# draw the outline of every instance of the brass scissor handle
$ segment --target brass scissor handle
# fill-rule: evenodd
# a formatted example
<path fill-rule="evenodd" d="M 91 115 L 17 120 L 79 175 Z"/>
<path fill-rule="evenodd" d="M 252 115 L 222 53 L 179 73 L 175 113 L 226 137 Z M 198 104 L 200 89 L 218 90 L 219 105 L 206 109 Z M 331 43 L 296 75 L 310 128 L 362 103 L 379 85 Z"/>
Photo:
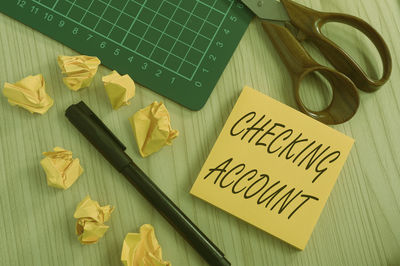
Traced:
<path fill-rule="evenodd" d="M 321 122 L 328 124 L 340 124 L 350 119 L 356 112 L 359 105 L 359 99 L 357 88 L 369 92 L 375 91 L 389 79 L 392 67 L 392 62 L 389 50 L 382 37 L 367 23 L 359 18 L 344 14 L 319 12 L 295 3 L 290 0 L 280 0 L 284 5 L 291 20 L 292 25 L 302 32 L 306 37 L 314 43 L 338 71 L 321 65 L 312 59 L 288 29 L 284 27 L 265 21 L 262 22 L 264 28 L 270 37 L 274 45 L 291 74 L 297 103 L 301 111 Z M 342 49 L 324 36 L 321 32 L 321 28 L 325 23 L 333 21 L 344 23 L 358 29 L 366 35 L 373 43 L 376 47 L 381 57 L 383 64 L 383 75 L 378 81 L 368 77 L 358 64 Z M 315 112 L 307 108 L 301 100 L 299 93 L 300 84 L 304 77 L 310 73 L 317 71 L 327 79 L 331 86 L 333 93 L 333 97 L 329 106 L 321 111 Z"/>
<path fill-rule="evenodd" d="M 270 37 L 274 45 L 288 69 L 291 75 L 293 84 L 296 101 L 301 111 L 321 122 L 327 124 L 338 124 L 348 121 L 356 112 L 359 105 L 359 98 L 356 86 L 350 79 L 343 74 L 333 69 L 321 65 L 314 61 L 287 28 L 271 23 L 263 21 L 263 27 Z M 330 105 L 322 111 L 312 111 L 305 106 L 301 100 L 299 92 L 300 84 L 304 77 L 314 71 L 318 72 L 326 78 L 331 85 L 333 93 Z"/>
<path fill-rule="evenodd" d="M 290 19 L 290 22 L 318 47 L 321 52 L 331 63 L 338 71 L 344 74 L 352 80 L 356 85 L 360 89 L 367 92 L 371 92 L 375 91 L 389 79 L 392 68 L 392 62 L 390 52 L 387 45 L 382 37 L 373 27 L 363 20 L 354 16 L 338 13 L 320 12 L 306 7 L 289 0 L 280 0 L 286 9 Z M 321 32 L 322 26 L 329 22 L 337 22 L 349 25 L 359 30 L 368 37 L 378 50 L 383 64 L 383 73 L 380 79 L 376 80 L 368 77 L 362 69 L 343 49 L 327 38 Z"/>

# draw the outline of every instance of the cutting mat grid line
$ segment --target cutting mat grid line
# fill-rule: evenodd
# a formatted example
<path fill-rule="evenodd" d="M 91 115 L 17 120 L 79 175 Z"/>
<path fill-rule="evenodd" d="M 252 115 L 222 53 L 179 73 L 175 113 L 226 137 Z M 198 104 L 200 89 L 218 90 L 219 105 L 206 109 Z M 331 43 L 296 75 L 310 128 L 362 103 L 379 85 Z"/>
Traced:
<path fill-rule="evenodd" d="M 107 36 L 108 38 L 116 26 L 116 23 L 120 18 L 123 13 L 126 13 L 124 12 L 129 2 L 129 0 L 127 0 L 121 11 L 120 11 L 116 20 L 113 24 L 113 25 L 110 31 L 108 32 Z M 92 1 L 93 3 L 93 0 Z"/>
<path fill-rule="evenodd" d="M 158 46 L 160 42 L 162 35 L 160 36 L 159 37 L 155 46 L 150 54 L 150 59 L 153 56 L 154 52 Z M 178 9 L 182 2 L 182 0 L 179 0 L 179 2 L 173 12 L 171 16 L 172 17 L 174 17 Z M 162 33 L 162 34 L 166 34 L 168 35 L 165 30 L 167 28 L 168 28 L 172 20 L 171 18 L 168 18 L 168 21 L 164 30 Z M 167 53 L 170 55 L 170 52 Z"/>
<path fill-rule="evenodd" d="M 187 27 L 172 20 L 172 19 L 161 14 L 158 14 L 161 16 L 165 18 L 169 21 L 172 21 L 182 27 L 194 33 L 196 33 L 197 32 Z M 133 19 L 132 24 L 131 22 L 132 27 L 136 19 L 140 22 L 143 23 L 146 23 L 136 17 L 134 17 L 122 11 L 120 14 L 121 15 L 123 14 Z M 78 5 L 76 5 L 77 7 L 83 9 L 81 10 L 85 10 L 85 13 L 80 22 L 81 23 L 87 13 L 94 15 L 92 16 L 97 16 L 97 15 Z M 153 28 L 153 29 L 162 33 L 163 33 L 169 37 L 173 38 L 175 38 L 164 31 L 160 31 L 158 28 L 152 27 L 150 24 L 149 27 Z M 210 41 L 212 40 L 206 36 L 205 36 L 198 32 L 197 34 L 202 37 Z M 130 32 L 131 28 L 131 26 L 126 33 L 126 35 L 131 34 L 136 36 L 136 35 Z M 125 29 L 119 26 L 114 23 L 113 25 L 114 25 L 122 30 L 126 30 Z M 208 23 L 218 28 L 218 25 L 214 25 L 214 24 L 207 21 L 205 22 Z M 111 22 L 106 19 L 103 18 L 105 21 L 110 23 L 111 25 Z M 204 52 L 194 47 L 193 49 L 195 49 L 201 52 Z M 65 1 L 69 3 L 73 3 L 67 0 Z M 122 42 L 120 43 L 124 43 L 125 39 L 125 37 Z M 109 7 L 119 10 L 111 6 Z M 127 3 L 128 3 L 132 0 L 128 0 Z M 99 0 L 100 2 L 104 3 L 103 1 Z M 181 42 L 183 41 L 179 40 L 177 41 Z M 120 17 L 121 16 L 116 20 L 118 21 Z M 92 4 L 93 2 L 93 0 L 92 0 Z M 167 2 L 169 1 L 164 1 Z M 174 12 L 173 15 L 175 14 Z M 168 28 L 168 23 L 167 26 Z"/>
<path fill-rule="evenodd" d="M 192 80 L 199 68 L 205 55 L 226 17 L 232 5 L 218 6 L 218 0 L 199 0 L 195 2 L 178 0 L 149 1 L 145 0 L 34 0 L 32 1 L 43 6 L 62 16 L 68 18 L 82 26 L 95 32 L 104 38 L 148 59 L 160 66 L 187 80 Z"/>
<path fill-rule="evenodd" d="M 69 7 L 67 14 L 66 12 L 66 16 L 69 16 L 70 13 L 75 4 L 76 0 L 74 0 L 71 4 L 70 9 Z M 39 1 L 40 3 L 40 0 Z"/>
<path fill-rule="evenodd" d="M 121 44 L 123 44 L 130 33 L 132 29 L 133 26 L 138 18 L 138 16 L 134 17 L 130 16 L 132 19 L 132 21 L 129 27 L 128 32 L 127 30 L 122 41 L 121 40 Z M 139 9 L 139 13 L 141 12 L 144 6 L 141 6 L 140 11 Z M 127 1 L 130 2 L 130 0 Z M 125 30 L 122 28 L 121 28 L 121 29 Z M 119 25 L 118 27 L 120 28 Z M 124 14 L 126 14 L 125 12 Z"/>
<path fill-rule="evenodd" d="M 217 0 L 214 0 L 213 5 L 211 6 L 209 11 L 208 11 L 207 15 L 203 21 L 199 31 L 201 31 L 203 28 L 210 15 L 211 12 Z M 178 73 L 183 65 L 183 63 L 186 59 L 188 55 L 189 51 L 190 50 L 188 50 L 185 55 L 183 60 L 179 66 L 178 69 Z M 195 42 L 198 37 L 197 35 L 192 41 L 190 45 L 190 49 L 194 48 L 193 47 L 194 42 Z"/>
<path fill-rule="evenodd" d="M 97 28 L 101 21 L 102 19 L 103 21 L 103 17 L 107 9 L 108 8 L 111 1 L 111 0 L 108 1 L 110 2 L 106 3 L 106 7 L 101 14 L 94 28 L 92 29 L 96 31 Z M 74 2 L 72 3 L 68 1 L 65 1 L 71 3 L 72 5 L 70 9 L 71 12 L 71 10 L 72 8 L 77 7 L 81 8 L 80 6 L 76 5 L 75 6 L 76 0 L 74 0 Z M 66 15 L 68 17 L 70 12 L 69 11 Z"/>
<path fill-rule="evenodd" d="M 186 27 L 190 17 L 193 13 L 193 9 L 194 10 L 197 8 L 198 2 L 197 0 L 195 4 L 193 7 L 190 12 L 188 17 L 186 19 L 183 26 L 180 30 L 178 35 L 174 42 L 173 47 L 172 45 L 171 51 L 172 49 L 173 51 L 178 43 L 177 39 L 178 40 L 180 39 L 184 29 Z M 164 65 L 170 57 L 171 56 L 171 52 L 165 59 L 163 63 Z M 182 59 L 181 63 L 182 63 L 184 59 Z M 179 69 L 178 67 L 178 71 L 179 73 Z"/>
<path fill-rule="evenodd" d="M 167 69 L 178 76 L 184 79 L 191 81 L 191 79 L 186 76 L 184 76 L 170 68 L 164 65 L 163 65 L 151 58 L 144 56 L 141 54 L 125 45 L 123 45 L 120 43 L 108 37 L 103 34 L 96 31 L 97 34 L 110 41 L 125 48 L 127 50 L 142 56 L 153 63 L 166 69 Z M 77 23 L 77 21 L 69 17 L 67 17 L 63 14 L 59 12 L 56 10 L 51 10 L 55 13 Z M 48 8 L 48 6 L 47 6 L 42 3 L 35 0 L 31 1 L 42 6 L 46 8 Z M 89 30 L 93 30 L 93 29 L 83 24 L 79 23 L 78 23 L 80 26 Z M 125 31 L 127 35 L 132 35 L 138 37 L 130 32 Z M 162 48 L 158 48 L 166 52 L 168 51 Z M 151 43 L 146 40 L 144 41 L 148 43 L 151 45 Z M 186 62 L 188 63 L 194 66 L 191 62 Z M 110 23 L 112 23 L 106 20 L 105 20 L 106 22 Z M 96 17 L 100 18 L 99 16 Z M 177 57 L 180 59 L 182 58 Z M 68 2 L 70 1 L 65 1 Z"/>
<path fill-rule="evenodd" d="M 85 10 L 84 14 L 81 19 L 79 23 L 82 23 L 83 19 L 84 19 L 89 11 L 88 10 L 90 9 L 94 2 L 94 0 L 92 0 L 89 5 L 87 10 Z M 57 0 L 55 4 L 53 5 L 52 9 L 54 9 L 57 4 L 59 0 Z"/>
<path fill-rule="evenodd" d="M 148 33 L 150 28 L 151 28 L 153 24 L 156 17 L 157 16 L 153 16 L 148 25 L 147 26 L 147 27 L 143 35 L 143 36 L 147 36 Z M 154 10 L 156 14 L 158 14 L 162 5 L 163 5 L 165 1 L 163 0 L 161 4 L 158 6 L 157 10 Z M 137 50 L 141 45 L 141 44 L 144 40 L 144 38 L 140 38 L 140 40 L 135 49 L 136 52 Z M 153 46 L 153 50 L 154 48 L 156 46 Z M 145 6 L 144 4 L 143 7 Z"/>

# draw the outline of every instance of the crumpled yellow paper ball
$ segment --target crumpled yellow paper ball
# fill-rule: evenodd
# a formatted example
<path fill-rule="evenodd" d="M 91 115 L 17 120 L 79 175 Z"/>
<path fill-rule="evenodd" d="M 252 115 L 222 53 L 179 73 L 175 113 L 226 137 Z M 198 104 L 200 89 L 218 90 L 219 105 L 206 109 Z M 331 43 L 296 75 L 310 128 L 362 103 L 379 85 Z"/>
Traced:
<path fill-rule="evenodd" d="M 78 236 L 78 240 L 83 244 L 92 244 L 97 242 L 105 233 L 110 226 L 104 225 L 104 222 L 108 221 L 112 212 L 116 208 L 109 205 L 101 207 L 97 201 L 92 201 L 89 195 L 88 195 L 79 203 L 75 211 L 74 216 L 75 219 L 78 219 L 76 225 L 76 233 Z"/>
<path fill-rule="evenodd" d="M 54 102 L 52 98 L 46 93 L 45 88 L 45 82 L 43 76 L 40 74 L 31 77 L 31 75 L 13 84 L 5 82 L 3 92 L 4 96 L 8 98 L 8 102 L 13 106 L 17 105 L 27 110 L 32 113 L 36 113 L 43 114 L 52 106 Z"/>
<path fill-rule="evenodd" d="M 91 83 L 97 71 L 98 67 L 101 62 L 97 57 L 88 56 L 84 55 L 78 56 L 58 56 L 58 64 L 61 69 L 63 74 L 67 75 L 63 80 L 64 84 L 74 91 L 90 86 Z"/>
<path fill-rule="evenodd" d="M 125 238 L 123 245 L 121 256 L 121 260 L 124 266 L 171 266 L 171 263 L 167 261 L 163 261 L 162 256 L 162 251 L 160 246 L 155 236 L 153 225 L 145 224 L 140 227 L 140 233 L 128 233 Z"/>
<path fill-rule="evenodd" d="M 133 116 L 129 118 L 132 128 L 134 132 L 139 151 L 142 157 L 145 157 L 161 149 L 163 146 L 172 144 L 172 140 L 176 138 L 180 133 L 176 130 L 171 129 L 169 113 L 165 106 L 162 102 L 159 103 L 155 101 L 147 107 L 136 112 Z"/>
<path fill-rule="evenodd" d="M 42 154 L 46 157 L 40 161 L 40 163 L 45 171 L 48 185 L 53 187 L 60 188 L 65 190 L 69 188 L 78 178 L 83 172 L 83 168 L 81 167 L 80 162 L 78 158 L 72 159 L 72 152 L 59 147 L 55 147 L 53 152 L 45 152 Z"/>
<path fill-rule="evenodd" d="M 130 77 L 130 76 L 126 74 L 122 76 L 116 71 L 114 71 L 110 74 L 102 77 L 106 91 L 111 102 L 112 108 L 116 110 L 122 106 L 130 104 L 129 100 L 134 97 L 135 93 L 135 85 L 134 81 Z"/>

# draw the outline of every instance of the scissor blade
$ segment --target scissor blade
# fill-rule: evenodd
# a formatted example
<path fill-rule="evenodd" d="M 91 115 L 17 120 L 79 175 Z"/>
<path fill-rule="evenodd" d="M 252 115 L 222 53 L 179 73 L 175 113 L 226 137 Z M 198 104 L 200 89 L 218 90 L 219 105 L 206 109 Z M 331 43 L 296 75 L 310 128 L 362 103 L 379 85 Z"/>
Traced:
<path fill-rule="evenodd" d="M 290 20 L 287 13 L 285 8 L 281 2 L 277 0 L 242 0 L 243 3 L 259 17 L 263 19 L 279 21 L 288 21 Z"/>

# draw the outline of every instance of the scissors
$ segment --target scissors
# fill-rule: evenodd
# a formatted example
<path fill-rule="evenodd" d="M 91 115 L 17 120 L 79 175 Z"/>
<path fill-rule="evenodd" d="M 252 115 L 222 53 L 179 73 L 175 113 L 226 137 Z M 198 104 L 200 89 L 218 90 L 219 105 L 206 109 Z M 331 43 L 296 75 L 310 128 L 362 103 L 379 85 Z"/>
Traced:
<path fill-rule="evenodd" d="M 289 0 L 242 0 L 242 2 L 262 20 L 262 25 L 291 75 L 296 101 L 300 110 L 311 117 L 325 124 L 338 124 L 348 121 L 357 111 L 359 104 L 359 97 L 357 88 L 366 92 L 373 92 L 380 88 L 389 78 L 392 70 L 392 62 L 390 52 L 386 43 L 378 32 L 366 22 L 359 18 L 347 14 L 320 12 L 306 7 Z M 368 77 L 358 64 L 340 47 L 323 35 L 321 31 L 322 26 L 329 22 L 337 22 L 349 25 L 357 29 L 367 36 L 375 46 L 379 53 L 383 64 L 383 74 L 379 80 Z M 318 72 L 329 82 L 333 93 L 331 102 L 323 111 L 313 111 L 307 108 L 301 100 L 299 92 L 300 84 L 304 77 L 313 72 Z M 299 42 L 305 39 L 310 40 L 330 62 L 335 69 L 318 64 L 306 51 Z M 288 27 L 296 30 L 301 38 L 297 39 Z M 279 21 L 286 22 L 285 26 L 279 25 Z"/>

